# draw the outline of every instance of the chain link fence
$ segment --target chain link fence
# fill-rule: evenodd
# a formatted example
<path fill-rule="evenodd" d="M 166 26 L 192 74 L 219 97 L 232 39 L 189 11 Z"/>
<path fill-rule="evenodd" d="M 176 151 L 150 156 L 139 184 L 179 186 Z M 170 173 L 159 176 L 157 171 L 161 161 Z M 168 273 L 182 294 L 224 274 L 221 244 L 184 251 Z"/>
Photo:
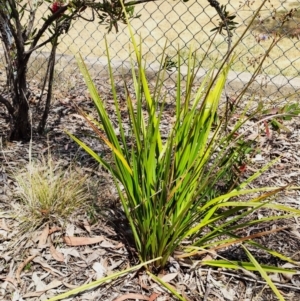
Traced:
<path fill-rule="evenodd" d="M 148 71 L 157 70 L 165 46 L 169 61 L 176 61 L 179 48 L 183 63 L 187 58 L 190 46 L 197 50 L 197 59 L 201 60 L 206 52 L 214 34 L 211 30 L 218 25 L 219 18 L 215 11 L 206 0 L 191 0 L 187 2 L 179 1 L 160 1 L 146 3 L 135 7 L 135 13 L 142 17 L 132 20 L 131 24 L 135 31 L 139 40 L 139 34 L 142 39 L 143 52 L 148 64 Z M 232 68 L 232 72 L 228 84 L 234 90 L 243 85 L 270 44 L 272 35 L 279 32 L 287 34 L 285 38 L 276 45 L 267 60 L 260 78 L 262 87 L 272 83 L 273 88 L 266 93 L 279 95 L 287 92 L 286 88 L 290 86 L 296 91 L 298 90 L 298 80 L 300 69 L 299 39 L 300 33 L 300 11 L 295 11 L 292 18 L 282 26 L 280 26 L 280 19 L 292 9 L 300 8 L 300 0 L 294 1 L 284 1 L 270 0 L 262 10 L 260 15 L 241 42 L 237 50 L 239 55 Z M 105 26 L 97 24 L 97 20 L 89 23 L 81 19 L 74 22 L 67 35 L 62 36 L 58 48 L 59 58 L 58 56 L 57 72 L 77 72 L 73 54 L 80 52 L 96 75 L 106 70 L 107 59 L 104 38 L 106 36 L 112 61 L 117 71 L 128 67 L 131 50 L 127 26 L 123 24 L 118 25 L 118 33 L 112 32 L 108 34 Z M 256 8 L 260 5 L 259 1 L 248 1 L 224 0 L 219 3 L 226 5 L 229 12 L 236 15 L 235 21 L 239 23 L 233 35 L 233 42 L 237 40 L 250 21 Z M 216 61 L 225 55 L 227 48 L 227 37 L 219 34 L 214 40 L 213 45 L 203 67 L 208 69 Z M 47 48 L 45 48 L 33 59 L 32 64 L 34 72 L 41 72 L 46 61 L 41 58 L 47 57 Z M 92 18 L 91 12 L 86 11 L 85 18 Z M 175 71 L 169 71 L 170 77 Z M 45 4 L 45 12 L 49 9 Z"/>

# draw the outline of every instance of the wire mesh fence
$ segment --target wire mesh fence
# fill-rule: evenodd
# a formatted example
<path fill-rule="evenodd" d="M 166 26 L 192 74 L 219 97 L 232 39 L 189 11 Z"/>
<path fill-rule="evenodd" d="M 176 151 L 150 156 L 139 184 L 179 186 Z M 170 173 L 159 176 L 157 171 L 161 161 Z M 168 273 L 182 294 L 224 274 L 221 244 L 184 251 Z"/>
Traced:
<path fill-rule="evenodd" d="M 215 11 L 206 0 L 198 1 L 191 0 L 187 2 L 179 1 L 161 1 L 145 3 L 135 7 L 135 13 L 142 16 L 132 20 L 131 24 L 137 35 L 141 37 L 144 55 L 149 65 L 148 70 L 155 69 L 161 59 L 164 47 L 166 47 L 166 53 L 170 62 L 177 60 L 177 54 L 179 49 L 183 63 L 187 58 L 190 45 L 197 50 L 197 59 L 201 60 L 206 52 L 214 34 L 211 30 L 218 25 L 219 18 Z M 272 93 L 282 92 L 286 85 L 292 85 L 294 80 L 298 78 L 300 70 L 299 40 L 300 32 L 300 11 L 295 11 L 292 18 L 281 27 L 281 19 L 292 9 L 300 8 L 300 0 L 294 1 L 279 1 L 275 0 L 267 2 L 259 17 L 242 40 L 237 50 L 239 54 L 237 60 L 232 67 L 234 74 L 228 83 L 233 89 L 236 82 L 243 81 L 244 72 L 252 72 L 263 54 L 272 41 L 271 37 L 278 32 L 283 33 L 287 36 L 278 43 L 271 53 L 262 71 L 262 81 L 261 85 L 265 85 L 269 82 L 274 84 L 276 88 Z M 118 24 L 118 34 L 113 31 L 108 34 L 104 26 L 98 24 L 97 20 L 90 22 L 79 19 L 73 23 L 71 28 L 66 35 L 62 36 L 58 48 L 59 55 L 57 72 L 72 72 L 76 72 L 76 66 L 72 65 L 74 53 L 80 52 L 86 60 L 90 62 L 91 67 L 100 73 L 106 66 L 102 64 L 106 59 L 104 36 L 106 36 L 112 61 L 120 62 L 117 68 L 121 68 L 128 61 L 131 53 L 129 36 L 127 27 L 123 24 Z M 227 7 L 228 11 L 237 16 L 235 20 L 238 24 L 233 36 L 233 43 L 237 40 L 249 23 L 255 10 L 261 4 L 254 1 L 223 0 L 219 2 Z M 203 67 L 208 68 L 225 55 L 227 48 L 227 37 L 219 34 L 213 41 L 213 45 Z M 32 64 L 34 72 L 42 72 L 44 63 L 42 58 L 47 56 L 47 48 L 45 48 L 33 59 Z M 91 12 L 85 11 L 85 18 L 92 18 Z M 44 10 L 45 14 L 49 8 L 45 4 Z"/>

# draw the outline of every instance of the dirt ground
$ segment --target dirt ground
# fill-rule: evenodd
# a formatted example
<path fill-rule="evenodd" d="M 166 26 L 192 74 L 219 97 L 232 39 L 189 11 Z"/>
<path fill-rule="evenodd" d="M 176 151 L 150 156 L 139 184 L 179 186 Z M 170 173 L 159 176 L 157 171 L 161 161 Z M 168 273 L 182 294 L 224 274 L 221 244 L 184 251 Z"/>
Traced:
<path fill-rule="evenodd" d="M 8 119 L 2 105 L 0 109 L 0 282 L 0 299 L 4 301 L 13 300 L 44 300 L 117 271 L 123 270 L 138 263 L 134 246 L 124 239 L 124 233 L 128 230 L 111 177 L 100 167 L 65 134 L 65 129 L 91 144 L 95 151 L 104 156 L 109 155 L 99 141 L 91 138 L 92 133 L 74 107 L 74 103 L 94 116 L 96 114 L 85 85 L 79 76 L 74 76 L 67 79 L 72 83 L 68 86 L 56 85 L 50 115 L 47 126 L 47 135 L 41 136 L 33 135 L 32 144 L 6 141 L 5 136 L 8 129 Z M 90 198 L 84 209 L 77 212 L 62 224 L 56 223 L 43 224 L 40 228 L 34 231 L 20 234 L 21 225 L 16 212 L 20 204 L 15 197 L 16 183 L 11 173 L 22 168 L 28 163 L 30 152 L 33 160 L 47 154 L 49 150 L 55 161 L 67 168 L 71 163 L 83 174 L 89 176 Z M 161 276 L 187 300 L 202 301 L 248 301 L 253 300 L 258 301 L 277 300 L 260 275 L 236 270 L 209 268 L 203 264 L 203 258 L 193 258 L 185 261 L 177 261 L 171 258 L 170 264 Z M 264 127 L 249 131 L 249 139 L 256 139 L 256 147 L 260 149 L 260 157 L 253 158 L 245 175 L 250 175 L 271 159 L 282 154 L 282 159 L 253 184 L 257 187 L 264 186 L 300 185 L 300 119 L 296 117 L 284 124 L 290 131 L 272 132 L 266 136 Z M 300 218 L 296 215 L 292 219 L 266 224 L 251 228 L 239 235 L 244 236 L 259 232 L 282 228 L 279 232 L 264 236 L 255 240 L 265 246 L 292 258 L 294 262 L 288 264 L 269 254 L 250 247 L 252 253 L 260 263 L 296 269 L 299 273 L 291 277 L 287 275 L 270 275 L 286 300 L 293 301 L 300 300 Z M 172 296 L 141 269 L 65 300 L 101 300 L 106 301 L 139 300 L 160 301 L 176 299 Z M 98 90 L 108 107 L 114 106 L 108 78 L 102 77 L 94 79 Z M 286 191 L 277 196 L 274 201 L 300 209 L 300 191 Z M 245 256 L 240 245 L 217 251 L 216 256 L 229 260 L 244 260 Z M 64 236 L 78 236 L 84 238 L 99 238 L 98 243 L 76 246 L 70 245 L 64 240 Z M 31 81 L 31 107 L 34 112 L 40 88 L 39 83 Z M 168 114 L 173 115 L 173 102 L 174 84 L 168 84 L 169 98 L 166 108 Z M 124 89 L 121 80 L 116 89 L 121 100 L 124 96 Z M 277 213 L 262 210 L 253 215 L 253 218 Z M 253 138 L 256 130 L 263 134 Z M 1 81 L 2 89 L 6 85 Z M 268 106 L 267 98 L 264 105 Z"/>

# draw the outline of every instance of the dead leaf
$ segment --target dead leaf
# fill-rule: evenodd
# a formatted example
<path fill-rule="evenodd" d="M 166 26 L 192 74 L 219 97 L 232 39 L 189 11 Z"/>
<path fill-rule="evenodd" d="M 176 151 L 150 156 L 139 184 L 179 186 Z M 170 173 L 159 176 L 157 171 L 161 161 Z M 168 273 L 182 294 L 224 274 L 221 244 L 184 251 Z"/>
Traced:
<path fill-rule="evenodd" d="M 24 300 L 21 295 L 20 292 L 16 290 L 13 294 L 11 301 L 24 301 Z"/>
<path fill-rule="evenodd" d="M 279 283 L 284 283 L 281 278 L 279 274 L 280 273 L 272 273 L 274 274 L 270 274 L 269 276 L 271 280 Z"/>
<path fill-rule="evenodd" d="M 54 228 L 50 228 L 49 231 L 48 235 L 50 235 L 55 232 L 57 232 L 63 230 L 59 227 L 52 227 Z"/>
<path fill-rule="evenodd" d="M 92 267 L 95 270 L 97 274 L 97 280 L 102 278 L 106 275 L 107 271 L 107 270 L 104 265 L 100 262 L 95 262 Z"/>
<path fill-rule="evenodd" d="M 203 263 L 204 261 L 208 261 L 213 260 L 213 257 L 212 256 L 208 254 L 209 255 L 207 255 L 202 259 Z"/>
<path fill-rule="evenodd" d="M 85 230 L 89 233 L 91 233 L 91 228 L 89 222 L 85 219 L 83 222 L 83 226 Z"/>
<path fill-rule="evenodd" d="M 232 301 L 234 297 L 235 293 L 235 291 L 231 288 L 229 288 L 220 281 L 215 280 L 212 276 L 208 275 L 208 276 L 207 280 L 211 283 L 210 286 L 213 287 L 217 287 L 220 292 L 221 290 L 221 292 L 226 299 Z M 224 300 L 223 298 L 222 300 Z"/>
<path fill-rule="evenodd" d="M 70 284 L 66 282 L 63 282 L 63 285 L 70 289 L 78 288 L 78 286 L 76 285 Z"/>
<path fill-rule="evenodd" d="M 55 247 L 52 244 L 50 247 L 50 252 L 52 256 L 55 260 L 60 262 L 64 262 L 64 258 L 65 259 L 63 254 L 61 252 L 57 251 Z"/>
<path fill-rule="evenodd" d="M 4 276 L 0 276 L 0 279 L 11 283 L 12 284 L 16 287 L 18 286 L 17 282 L 13 278 Z"/>
<path fill-rule="evenodd" d="M 149 298 L 149 301 L 155 301 L 156 299 L 160 294 L 155 292 L 154 293 L 153 292 Z"/>
<path fill-rule="evenodd" d="M 78 251 L 74 248 L 60 248 L 60 252 L 66 257 L 69 255 L 73 256 L 74 257 L 80 258 L 81 257 Z"/>
<path fill-rule="evenodd" d="M 67 245 L 72 246 L 78 246 L 89 245 L 98 243 L 105 240 L 103 236 L 91 237 L 83 237 L 65 236 L 64 239 L 64 241 Z"/>
<path fill-rule="evenodd" d="M 101 247 L 106 248 L 111 248 L 115 249 L 115 245 L 111 243 L 106 240 L 105 240 L 101 243 Z"/>
<path fill-rule="evenodd" d="M 49 225 L 47 224 L 45 228 L 43 230 L 39 238 L 39 241 L 38 248 L 42 248 L 46 245 L 48 236 L 49 234 Z"/>
<path fill-rule="evenodd" d="M 134 299 L 145 300 L 149 301 L 150 298 L 147 296 L 139 294 L 130 293 L 122 296 L 121 296 L 114 300 L 115 301 L 121 301 L 129 299 Z"/>
<path fill-rule="evenodd" d="M 113 249 L 118 249 L 124 247 L 124 244 L 120 242 L 121 243 L 119 243 L 113 247 L 115 248 Z"/>
<path fill-rule="evenodd" d="M 299 268 L 299 264 L 293 264 L 288 262 L 284 264 L 280 267 L 287 269 L 295 269 Z M 281 277 L 282 275 L 284 279 L 288 281 L 292 281 L 293 277 L 294 276 L 298 273 L 293 274 L 287 273 L 281 273 Z"/>
<path fill-rule="evenodd" d="M 94 250 L 96 251 L 92 251 L 92 252 L 85 260 L 88 265 L 92 262 L 99 258 L 100 256 L 105 254 L 106 252 L 103 250 Z"/>
<path fill-rule="evenodd" d="M 10 229 L 9 228 L 6 224 L 5 219 L 1 219 L 1 221 L 0 228 L 1 228 L 6 231 L 9 232 L 12 230 Z"/>
<path fill-rule="evenodd" d="M 147 275 L 139 275 L 139 285 L 144 289 L 148 291 L 152 288 L 151 287 L 147 285 L 147 281 L 148 277 Z"/>
<path fill-rule="evenodd" d="M 59 99 L 60 103 L 64 104 L 65 105 L 69 103 L 70 101 L 70 99 L 69 98 L 65 98 L 63 99 Z"/>
<path fill-rule="evenodd" d="M 37 291 L 35 292 L 30 292 L 23 295 L 23 299 L 24 298 L 40 297 L 43 293 L 44 295 L 44 291 Z"/>
<path fill-rule="evenodd" d="M 299 240 L 300 238 L 300 234 L 296 228 L 295 227 L 291 229 L 290 232 L 291 233 L 297 237 Z"/>
<path fill-rule="evenodd" d="M 164 275 L 161 277 L 160 278 L 162 281 L 168 283 L 177 277 L 178 273 L 177 272 L 175 273 L 170 273 L 166 275 Z"/>
<path fill-rule="evenodd" d="M 23 298 L 38 297 L 45 293 L 47 291 L 51 289 L 53 289 L 57 287 L 58 287 L 63 284 L 63 282 L 58 280 L 54 280 L 46 286 L 43 291 L 30 292 L 24 295 L 23 294 Z"/>
<path fill-rule="evenodd" d="M 70 223 L 68 223 L 65 229 L 66 236 L 70 236 L 70 237 L 74 236 L 75 231 L 75 227 L 74 224 Z"/>
<path fill-rule="evenodd" d="M 258 133 L 254 133 L 250 134 L 248 137 L 247 135 L 247 139 L 252 141 L 256 140 L 256 139 L 258 135 Z"/>
<path fill-rule="evenodd" d="M 18 284 L 21 281 L 20 276 L 21 273 L 24 267 L 36 257 L 38 255 L 33 255 L 29 257 L 24 261 L 22 262 L 24 263 L 21 263 L 16 272 L 16 277 Z"/>
<path fill-rule="evenodd" d="M 121 259 L 122 260 L 112 262 L 111 266 L 109 266 L 108 270 L 111 271 L 112 271 L 119 266 L 125 261 Z"/>
<path fill-rule="evenodd" d="M 46 286 L 45 282 L 41 279 L 41 273 L 33 272 L 32 275 L 32 279 L 36 289 L 36 291 L 44 291 L 46 287 Z"/>
<path fill-rule="evenodd" d="M 181 290 L 182 297 L 183 297 L 185 301 L 191 301 L 190 297 L 189 299 L 188 297 L 183 290 L 182 292 Z"/>
<path fill-rule="evenodd" d="M 75 113 L 71 114 L 70 116 L 83 120 L 85 120 L 83 116 Z"/>
<path fill-rule="evenodd" d="M 272 134 L 270 130 L 269 125 L 267 122 L 267 121 L 264 120 L 264 122 L 266 137 L 270 140 L 272 138 Z"/>
<path fill-rule="evenodd" d="M 261 154 L 257 154 L 252 160 L 252 161 L 257 162 L 264 162 L 265 160 L 265 159 Z"/>
<path fill-rule="evenodd" d="M 56 276 L 57 278 L 60 274 L 60 276 L 65 277 L 67 276 L 63 274 L 63 273 L 58 270 L 53 268 L 40 257 L 37 257 L 33 259 L 34 262 L 40 264 L 43 268 L 45 270 L 51 273 L 51 274 Z"/>
<path fill-rule="evenodd" d="M 52 281 L 46 286 L 45 291 L 55 288 L 61 285 L 62 285 L 62 281 L 55 279 Z"/>

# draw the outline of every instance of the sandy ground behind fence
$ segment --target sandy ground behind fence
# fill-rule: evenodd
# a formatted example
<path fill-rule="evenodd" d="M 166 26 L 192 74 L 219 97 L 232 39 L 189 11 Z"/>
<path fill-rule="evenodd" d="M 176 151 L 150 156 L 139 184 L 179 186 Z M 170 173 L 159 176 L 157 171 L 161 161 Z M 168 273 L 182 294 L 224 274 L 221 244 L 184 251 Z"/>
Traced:
<path fill-rule="evenodd" d="M 176 56 L 178 47 L 184 57 L 188 51 L 189 47 L 193 44 L 194 48 L 198 50 L 199 59 L 204 55 L 209 43 L 210 30 L 218 24 L 218 18 L 214 9 L 208 5 L 207 0 L 191 0 L 185 3 L 177 1 L 159 1 L 143 4 L 136 7 L 135 12 L 142 15 L 139 19 L 132 20 L 131 24 L 135 31 L 138 40 L 141 35 L 143 43 L 143 52 L 148 62 L 152 63 L 160 60 L 164 45 L 166 45 L 166 53 L 171 56 Z M 79 52 L 85 57 L 90 57 L 102 59 L 106 57 L 104 35 L 107 39 L 111 58 L 123 60 L 128 60 L 130 51 L 130 41 L 128 31 L 125 24 L 119 24 L 119 33 L 112 32 L 105 35 L 107 31 L 103 25 L 99 25 L 96 21 L 89 23 L 79 18 L 73 25 L 66 36 L 62 36 L 58 49 L 58 53 L 71 55 Z M 273 51 L 267 61 L 266 72 L 273 75 L 298 76 L 300 65 L 299 40 L 283 39 Z M 252 71 L 248 64 L 249 59 L 263 53 L 270 43 L 269 39 L 258 44 L 254 36 L 258 32 L 251 30 L 250 34 L 246 36 L 238 49 L 239 59 L 232 68 L 236 71 Z M 226 4 L 230 12 L 238 11 L 236 20 L 239 24 L 234 36 L 235 41 L 249 22 L 254 11 L 259 5 L 261 1 L 255 1 L 252 5 L 239 8 L 240 3 L 252 1 L 222 0 L 220 4 Z M 300 1 L 283 1 L 273 0 L 264 7 L 261 13 L 261 18 L 268 17 L 273 8 L 280 8 L 281 11 L 300 6 Z M 204 67 L 209 67 L 216 58 L 226 53 L 227 45 L 224 37 L 219 35 L 215 41 L 214 46 L 215 50 L 210 55 Z M 44 4 L 37 19 L 51 13 L 46 4 Z M 92 17 L 88 11 L 84 17 Z M 49 48 L 45 47 L 40 51 L 49 51 Z"/>

